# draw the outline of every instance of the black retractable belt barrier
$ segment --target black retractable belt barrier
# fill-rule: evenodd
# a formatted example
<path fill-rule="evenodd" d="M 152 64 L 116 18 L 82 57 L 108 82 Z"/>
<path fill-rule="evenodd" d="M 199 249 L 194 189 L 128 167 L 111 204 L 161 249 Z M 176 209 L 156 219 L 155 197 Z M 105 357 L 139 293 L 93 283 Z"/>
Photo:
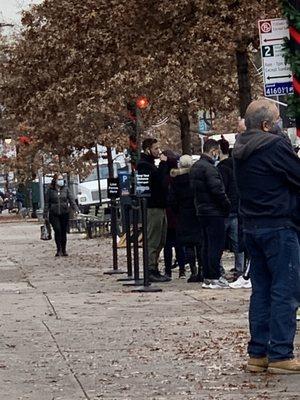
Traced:
<path fill-rule="evenodd" d="M 143 238 L 143 273 L 144 275 L 143 286 L 142 286 L 132 289 L 132 292 L 160 292 L 163 290 L 158 287 L 152 286 L 149 281 L 149 276 L 148 253 L 148 249 L 147 226 L 147 201 L 146 197 L 141 199 L 142 209 L 142 216 Z"/>
<path fill-rule="evenodd" d="M 104 274 L 109 275 L 125 274 L 127 272 L 122 270 L 118 269 L 118 257 L 117 250 L 118 252 L 117 245 L 117 206 L 116 199 L 112 199 L 111 202 L 111 225 L 112 241 L 113 261 L 113 270 L 111 270 L 104 272 Z"/>
<path fill-rule="evenodd" d="M 126 286 L 139 286 L 144 282 L 140 279 L 139 272 L 139 229 L 138 225 L 139 219 L 139 212 L 140 208 L 139 205 L 139 201 L 137 197 L 133 196 L 132 201 L 133 226 L 133 257 L 134 273 L 134 277 L 133 281 L 124 283 L 123 285 Z"/>
<path fill-rule="evenodd" d="M 133 280 L 132 261 L 132 256 L 131 235 L 131 216 L 130 218 L 131 210 L 131 205 L 127 204 L 124 207 L 125 230 L 126 240 L 126 248 L 127 268 L 127 277 L 117 279 L 117 281 L 122 281 L 124 282 Z"/>

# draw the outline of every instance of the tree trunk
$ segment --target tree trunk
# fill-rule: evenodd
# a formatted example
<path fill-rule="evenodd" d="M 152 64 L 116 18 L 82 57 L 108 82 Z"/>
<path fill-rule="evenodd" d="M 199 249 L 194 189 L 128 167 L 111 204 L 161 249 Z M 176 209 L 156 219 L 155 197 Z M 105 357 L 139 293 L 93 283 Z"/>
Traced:
<path fill-rule="evenodd" d="M 113 164 L 112 151 L 111 147 L 107 147 L 107 154 L 108 166 L 109 178 L 113 178 L 114 176 L 114 169 Z"/>
<path fill-rule="evenodd" d="M 239 103 L 240 117 L 244 118 L 246 110 L 248 106 L 252 101 L 251 94 L 251 87 L 249 74 L 248 55 L 247 49 L 239 50 L 239 48 L 236 52 L 236 60 L 238 77 L 239 93 Z"/>
<path fill-rule="evenodd" d="M 190 155 L 192 154 L 191 141 L 190 122 L 189 120 L 188 107 L 186 107 L 180 112 L 179 117 L 181 135 L 182 153 L 182 154 L 186 154 Z"/>

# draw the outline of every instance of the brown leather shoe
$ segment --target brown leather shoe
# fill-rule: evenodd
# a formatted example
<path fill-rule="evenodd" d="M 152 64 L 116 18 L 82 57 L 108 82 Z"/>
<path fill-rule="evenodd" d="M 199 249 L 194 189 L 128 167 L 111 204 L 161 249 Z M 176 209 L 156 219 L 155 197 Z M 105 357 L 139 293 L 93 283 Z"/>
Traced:
<path fill-rule="evenodd" d="M 298 359 L 289 359 L 289 360 L 270 362 L 268 368 L 268 372 L 272 374 L 300 374 L 300 360 Z"/>
<path fill-rule="evenodd" d="M 246 369 L 247 371 L 252 372 L 263 372 L 267 371 L 268 365 L 268 361 L 267 357 L 262 357 L 258 358 L 250 357 L 247 364 Z"/>

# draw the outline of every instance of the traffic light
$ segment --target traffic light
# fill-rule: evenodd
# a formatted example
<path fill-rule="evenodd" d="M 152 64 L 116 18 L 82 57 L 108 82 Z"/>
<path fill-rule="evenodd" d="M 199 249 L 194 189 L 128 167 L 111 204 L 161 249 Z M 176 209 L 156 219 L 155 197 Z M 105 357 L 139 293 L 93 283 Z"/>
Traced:
<path fill-rule="evenodd" d="M 139 156 L 140 151 L 139 146 L 140 133 L 141 125 L 141 110 L 146 109 L 149 105 L 149 99 L 145 96 L 139 96 L 136 100 L 132 100 L 127 103 L 128 116 L 128 120 L 126 124 L 127 131 L 129 135 L 129 147 L 128 151 L 131 158 L 132 168 L 135 169 Z"/>

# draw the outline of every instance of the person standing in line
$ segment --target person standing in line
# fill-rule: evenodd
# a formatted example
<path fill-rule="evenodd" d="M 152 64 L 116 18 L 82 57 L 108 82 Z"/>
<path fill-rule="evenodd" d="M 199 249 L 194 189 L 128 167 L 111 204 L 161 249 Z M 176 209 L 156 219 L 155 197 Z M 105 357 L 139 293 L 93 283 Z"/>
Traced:
<path fill-rule="evenodd" d="M 293 344 L 296 330 L 296 312 L 300 302 L 300 251 L 298 239 L 293 220 L 297 200 L 300 190 L 300 162 L 287 139 L 277 134 L 278 108 L 271 102 L 264 99 L 253 101 L 248 107 L 245 117 L 247 131 L 238 137 L 233 151 L 234 167 L 240 201 L 240 210 L 243 220 L 245 243 L 251 259 L 250 275 L 252 284 L 252 292 L 249 311 L 250 339 L 248 346 L 249 358 L 246 369 L 253 372 L 262 372 L 268 370 L 269 373 L 300 373 L 300 360 L 294 358 L 294 348 Z"/>
<path fill-rule="evenodd" d="M 166 209 L 167 221 L 167 230 L 166 243 L 164 247 L 164 252 L 165 272 L 166 276 L 172 277 L 173 253 L 173 248 L 175 251 L 176 261 L 179 267 L 179 278 L 185 278 L 185 254 L 184 249 L 181 243 L 179 243 L 176 231 L 177 231 L 178 221 L 177 215 L 170 203 L 170 192 L 173 179 L 169 173 L 166 178 L 165 184 L 167 189 L 167 205 Z M 167 162 L 168 166 L 168 170 L 172 171 L 177 169 L 178 160 L 179 156 L 171 150 L 168 150 L 163 152 L 168 158 Z"/>
<path fill-rule="evenodd" d="M 240 251 L 239 240 L 239 224 L 238 215 L 239 201 L 237 192 L 236 183 L 233 171 L 233 158 L 229 156 L 229 142 L 224 139 L 219 141 L 221 152 L 221 161 L 219 162 L 217 167 L 222 177 L 226 193 L 228 197 L 231 204 L 229 216 L 225 221 L 225 234 L 230 240 L 230 246 L 234 254 L 235 260 L 234 273 L 235 271 L 236 279 L 243 275 L 244 269 L 244 253 Z"/>
<path fill-rule="evenodd" d="M 223 182 L 220 174 L 215 164 L 219 157 L 220 153 L 219 143 L 213 139 L 208 139 L 204 144 L 204 152 L 201 156 L 200 160 L 193 165 L 190 172 L 190 180 L 194 195 L 195 207 L 202 233 L 202 251 L 203 273 L 204 282 L 202 288 L 216 289 L 228 287 L 228 282 L 221 275 L 221 267 L 220 263 L 225 244 L 225 218 L 228 217 L 230 209 L 230 202 L 226 194 Z"/>
<path fill-rule="evenodd" d="M 5 197 L 4 193 L 0 191 L 0 215 L 3 211 L 4 205 L 4 201 Z"/>
<path fill-rule="evenodd" d="M 67 233 L 69 217 L 69 205 L 77 214 L 79 211 L 73 196 L 65 184 L 63 176 L 60 173 L 59 175 L 55 175 L 47 192 L 45 197 L 44 218 L 46 222 L 49 221 L 53 228 L 55 234 L 56 252 L 55 257 L 63 256 L 68 256 L 66 249 L 67 241 Z"/>
<path fill-rule="evenodd" d="M 169 201 L 170 199 L 170 204 L 177 216 L 177 220 L 176 235 L 178 243 L 184 247 L 186 261 L 190 264 L 191 275 L 186 282 L 203 282 L 202 273 L 201 248 L 201 232 L 195 209 L 194 200 L 194 194 L 190 184 L 190 170 L 193 164 L 192 156 L 184 155 L 180 157 L 178 169 L 172 169 L 170 173 L 172 179 L 171 183 Z"/>
<path fill-rule="evenodd" d="M 166 207 L 167 199 L 167 191 L 165 186 L 165 182 L 168 172 L 167 156 L 161 153 L 158 142 L 155 138 L 148 138 L 143 141 L 142 146 L 143 152 L 137 166 L 137 170 L 139 174 L 145 174 L 150 176 L 150 190 L 151 194 L 149 198 L 147 198 L 147 206 L 148 228 L 147 234 L 148 238 L 148 249 L 149 257 L 148 261 L 149 271 L 149 278 L 150 282 L 167 282 L 172 279 L 160 273 L 159 268 L 159 256 L 166 243 L 167 227 Z M 154 164 L 157 159 L 161 159 L 158 167 Z"/>

